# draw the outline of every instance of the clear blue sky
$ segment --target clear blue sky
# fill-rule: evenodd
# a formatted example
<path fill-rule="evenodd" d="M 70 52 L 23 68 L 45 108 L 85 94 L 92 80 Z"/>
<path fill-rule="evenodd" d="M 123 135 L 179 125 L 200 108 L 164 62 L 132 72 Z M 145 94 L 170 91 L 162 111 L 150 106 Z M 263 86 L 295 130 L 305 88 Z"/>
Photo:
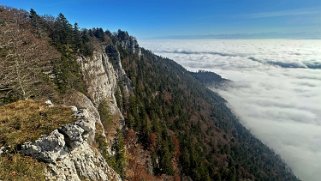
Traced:
<path fill-rule="evenodd" d="M 61 11 L 72 23 L 77 22 L 82 27 L 101 27 L 114 31 L 120 28 L 129 31 L 129 33 L 140 38 L 167 37 L 174 37 L 177 35 L 188 37 L 192 35 L 196 36 L 215 35 L 254 35 L 260 37 L 278 36 L 309 37 L 321 37 L 321 0 L 0 0 L 0 4 L 3 5 L 29 10 L 33 8 L 40 14 L 48 14 L 56 16 Z"/>

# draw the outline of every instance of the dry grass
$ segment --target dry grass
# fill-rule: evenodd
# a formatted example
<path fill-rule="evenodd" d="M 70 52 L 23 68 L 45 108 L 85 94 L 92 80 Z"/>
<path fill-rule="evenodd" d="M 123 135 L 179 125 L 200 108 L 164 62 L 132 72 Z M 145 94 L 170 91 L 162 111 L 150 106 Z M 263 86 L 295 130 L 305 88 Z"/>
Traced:
<path fill-rule="evenodd" d="M 71 122 L 75 122 L 75 119 L 70 108 L 66 107 L 60 106 L 49 107 L 42 102 L 31 100 L 25 100 L 23 101 L 19 101 L 0 107 L 0 147 L 5 145 L 11 149 L 16 149 L 17 146 L 27 141 L 33 141 L 42 136 L 48 134 L 55 129 L 61 126 Z"/>
<path fill-rule="evenodd" d="M 28 181 L 38 180 L 40 181 L 45 180 L 44 172 L 45 166 L 45 164 L 37 161 L 34 159 L 30 157 L 26 157 L 19 154 L 12 154 L 14 155 L 6 156 L 1 156 L 0 159 L 0 180 L 13 181 L 21 181 L 19 180 Z"/>
<path fill-rule="evenodd" d="M 61 126 L 75 121 L 75 119 L 70 108 L 62 106 L 49 107 L 42 102 L 31 100 L 25 100 L 19 101 L 3 106 L 0 106 L 0 147 L 5 146 L 8 148 L 9 152 L 0 156 L 0 180 L 24 180 L 28 181 L 35 180 L 45 180 L 44 171 L 45 167 L 46 167 L 44 163 L 39 162 L 33 158 L 21 155 L 17 152 L 20 145 L 27 141 L 33 141 L 42 136 L 48 134 L 55 129 Z"/>

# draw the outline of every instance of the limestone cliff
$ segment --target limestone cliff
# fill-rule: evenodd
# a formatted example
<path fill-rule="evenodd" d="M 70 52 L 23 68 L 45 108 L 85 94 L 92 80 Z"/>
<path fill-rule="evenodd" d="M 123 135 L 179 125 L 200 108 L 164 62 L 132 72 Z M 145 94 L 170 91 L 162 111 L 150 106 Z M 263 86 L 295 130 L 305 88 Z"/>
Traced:
<path fill-rule="evenodd" d="M 80 56 L 77 61 L 81 66 L 82 73 L 86 84 L 87 90 L 86 92 L 89 98 L 93 103 L 97 110 L 102 103 L 102 102 L 106 101 L 112 118 L 113 124 L 108 127 L 108 131 L 106 134 L 103 130 L 104 137 L 106 135 L 108 145 L 111 146 L 115 140 L 114 140 L 117 130 L 121 130 L 124 125 L 124 117 L 121 112 L 116 100 L 115 96 L 116 92 L 120 89 L 119 85 L 121 85 L 123 90 L 123 94 L 128 97 L 131 86 L 131 81 L 127 76 L 122 66 L 121 62 L 120 53 L 114 45 L 109 45 L 107 46 L 101 46 L 101 48 L 96 50 L 91 57 Z M 131 43 L 124 49 L 132 50 L 134 45 L 136 47 L 135 52 L 139 52 L 139 47 L 136 41 L 133 41 L 136 43 Z M 111 148 L 109 147 L 109 152 L 111 152 Z"/>
<path fill-rule="evenodd" d="M 100 150 L 91 146 L 95 141 L 94 137 L 98 134 L 104 138 L 107 143 L 106 149 L 109 154 L 113 154 L 112 150 L 112 146 L 116 139 L 117 130 L 121 130 L 124 125 L 124 119 L 115 99 L 115 93 L 118 88 L 118 82 L 124 82 L 129 88 L 130 82 L 125 72 L 122 68 L 119 52 L 114 48 L 115 54 L 107 55 L 106 51 L 109 50 L 103 46 L 100 50 L 96 50 L 91 57 L 80 56 L 77 61 L 81 66 L 82 73 L 86 84 L 88 98 L 84 95 L 78 92 L 73 93 L 70 97 L 64 99 L 66 103 L 75 106 L 74 110 L 78 120 L 73 124 L 67 125 L 59 129 L 54 131 L 47 137 L 41 138 L 32 144 L 28 143 L 25 147 L 27 154 L 31 146 L 37 146 L 39 154 L 36 152 L 33 153 L 38 159 L 49 162 L 47 174 L 47 178 L 51 180 L 78 180 L 82 178 L 93 180 L 121 180 L 120 176 L 107 164 L 105 158 L 101 155 Z M 104 128 L 99 116 L 98 108 L 102 102 L 107 100 L 108 106 L 113 118 L 113 124 L 108 128 Z M 101 132 L 97 132 L 97 125 L 103 128 Z"/>
<path fill-rule="evenodd" d="M 63 126 L 52 131 L 49 135 L 45 135 L 34 141 L 22 144 L 19 152 L 24 155 L 30 156 L 47 164 L 45 173 L 48 180 L 81 180 L 85 179 L 94 180 L 121 180 L 121 177 L 107 164 L 106 160 L 102 155 L 95 140 L 95 136 L 101 136 L 107 144 L 106 150 L 109 154 L 113 154 L 112 150 L 112 146 L 116 139 L 117 130 L 121 130 L 124 125 L 124 119 L 115 99 L 115 93 L 118 88 L 118 82 L 125 82 L 124 84 L 130 87 L 130 81 L 122 67 L 118 50 L 114 49 L 114 54 L 107 55 L 108 48 L 104 47 L 95 51 L 91 57 L 79 56 L 77 62 L 81 65 L 81 69 L 87 89 L 86 92 L 87 96 L 77 91 L 73 91 L 63 98 L 64 106 L 69 106 L 76 118 L 75 122 Z M 102 124 L 99 113 L 98 108 L 102 102 L 107 100 L 108 108 L 113 118 L 113 122 L 108 129 Z M 47 101 L 48 106 L 55 106 L 51 101 Z M 97 131 L 97 126 L 104 129 Z M 111 64 L 110 60 L 114 61 Z"/>

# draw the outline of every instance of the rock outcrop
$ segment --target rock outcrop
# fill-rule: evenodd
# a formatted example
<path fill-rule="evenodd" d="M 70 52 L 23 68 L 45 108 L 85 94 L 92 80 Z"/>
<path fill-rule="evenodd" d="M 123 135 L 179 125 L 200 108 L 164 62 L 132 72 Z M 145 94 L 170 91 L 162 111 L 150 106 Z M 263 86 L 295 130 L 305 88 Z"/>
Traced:
<path fill-rule="evenodd" d="M 28 142 L 22 145 L 22 148 L 21 153 L 31 156 L 38 159 L 39 160 L 50 163 L 55 163 L 58 158 L 61 154 L 62 155 L 65 150 L 66 143 L 64 137 L 64 135 L 60 133 L 59 132 L 58 130 L 54 130 L 54 131 L 50 133 L 51 134 L 45 137 L 41 138 L 40 138 L 34 142 Z"/>
<path fill-rule="evenodd" d="M 141 50 L 137 41 L 135 37 L 131 36 L 126 32 L 119 31 L 117 36 L 118 40 L 116 44 L 116 45 L 120 46 L 124 49 L 128 50 L 129 53 L 141 55 Z"/>
<path fill-rule="evenodd" d="M 73 150 L 65 157 L 61 160 L 56 162 L 56 164 L 50 164 L 47 173 L 47 178 L 50 180 L 80 180 L 84 179 L 93 180 L 113 180 L 117 181 L 121 180 L 120 176 L 110 167 L 108 165 L 105 160 L 98 151 L 92 149 L 90 145 L 86 142 Z"/>
<path fill-rule="evenodd" d="M 91 180 L 121 180 L 120 176 L 106 163 L 106 161 L 95 147 L 90 144 L 94 140 L 92 140 L 95 135 L 95 124 L 100 122 L 94 112 L 89 111 L 94 109 L 91 104 L 83 105 L 83 106 L 88 108 L 83 108 L 79 110 L 75 109 L 75 107 L 70 107 L 74 112 L 77 121 L 72 124 L 65 125 L 53 131 L 47 136 L 45 136 L 33 142 L 27 142 L 21 146 L 21 153 L 31 156 L 48 164 L 48 168 L 46 174 L 47 179 L 52 180 L 80 180 L 84 178 Z"/>

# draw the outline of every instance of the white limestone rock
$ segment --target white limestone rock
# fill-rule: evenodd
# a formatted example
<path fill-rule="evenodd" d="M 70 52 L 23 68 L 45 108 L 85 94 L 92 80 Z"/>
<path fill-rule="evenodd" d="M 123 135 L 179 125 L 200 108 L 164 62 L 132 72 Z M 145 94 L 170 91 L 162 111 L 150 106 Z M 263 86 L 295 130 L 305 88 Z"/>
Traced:
<path fill-rule="evenodd" d="M 106 54 L 102 52 L 95 51 L 92 57 L 78 57 L 77 62 L 80 62 L 82 72 L 84 76 L 84 80 L 87 86 L 87 92 L 89 97 L 93 102 L 96 107 L 100 104 L 100 102 L 107 98 L 111 98 L 115 102 L 114 92 L 116 91 L 117 83 L 116 74 L 111 64 L 108 60 L 108 58 Z"/>
<path fill-rule="evenodd" d="M 46 162 L 53 163 L 55 162 L 57 158 L 61 156 L 63 151 L 64 151 L 65 143 L 64 135 L 63 135 L 57 130 L 52 131 L 48 136 L 40 138 L 34 142 L 28 142 L 22 145 L 21 152 L 22 153 L 33 157 L 39 160 Z"/>
<path fill-rule="evenodd" d="M 78 108 L 75 106 L 71 106 L 71 109 L 74 114 L 77 114 L 78 112 Z"/>
<path fill-rule="evenodd" d="M 85 178 L 91 180 L 100 180 L 104 181 L 111 180 L 120 181 L 121 179 L 119 175 L 112 169 L 108 165 L 104 159 L 99 152 L 95 152 L 90 146 L 87 142 L 77 147 L 68 154 L 68 156 L 63 159 L 58 161 L 54 164 L 48 164 L 49 169 L 47 171 L 47 180 L 53 180 L 64 181 L 71 180 L 80 181 L 80 178 Z"/>
<path fill-rule="evenodd" d="M 5 147 L 4 146 L 0 148 L 0 157 L 1 155 L 1 154 L 5 153 Z"/>
<path fill-rule="evenodd" d="M 90 143 L 91 143 L 94 141 L 95 133 L 95 124 L 98 122 L 99 125 L 100 120 L 96 120 L 95 115 L 91 113 L 88 109 L 83 109 L 76 115 L 77 119 L 77 120 L 75 123 L 75 124 L 83 129 L 82 138 Z"/>
<path fill-rule="evenodd" d="M 115 93 L 118 88 L 118 81 L 125 79 L 126 84 L 130 84 L 129 80 L 122 66 L 118 50 L 115 52 L 117 56 L 111 56 L 106 54 L 106 48 L 103 46 L 101 51 L 94 51 L 93 56 L 91 57 L 86 57 L 82 56 L 78 57 L 77 62 L 81 65 L 81 69 L 87 86 L 87 93 L 90 99 L 94 103 L 95 107 L 98 107 L 100 103 L 104 100 L 108 99 L 109 103 L 109 108 L 112 114 L 122 115 L 117 105 L 117 102 L 115 97 Z M 128 92 L 128 86 L 125 86 L 126 91 Z M 115 68 L 113 64 L 117 65 Z M 111 63 L 115 60 L 116 62 Z"/>
<path fill-rule="evenodd" d="M 45 104 L 50 107 L 53 107 L 54 106 L 51 100 L 47 100 L 46 102 L 45 100 Z"/>
<path fill-rule="evenodd" d="M 79 126 L 75 124 L 68 124 L 70 125 L 66 125 L 59 129 L 60 132 L 65 136 L 66 144 L 72 149 L 76 147 L 81 145 L 84 141 L 82 134 L 84 133 L 84 129 L 83 129 Z"/>

